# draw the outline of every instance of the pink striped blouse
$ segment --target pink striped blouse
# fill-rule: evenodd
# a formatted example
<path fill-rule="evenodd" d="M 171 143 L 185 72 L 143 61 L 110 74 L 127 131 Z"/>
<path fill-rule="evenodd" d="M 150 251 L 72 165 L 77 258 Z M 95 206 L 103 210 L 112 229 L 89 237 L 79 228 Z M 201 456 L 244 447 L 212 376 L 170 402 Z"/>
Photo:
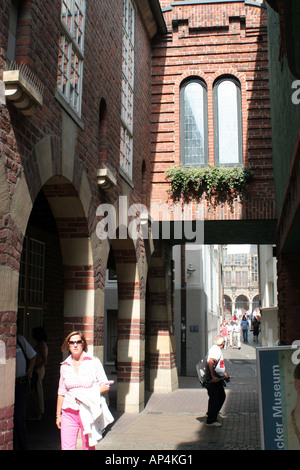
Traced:
<path fill-rule="evenodd" d="M 102 364 L 98 358 L 89 356 L 83 351 L 83 358 L 77 374 L 72 364 L 72 356 L 70 355 L 66 360 L 61 363 L 60 372 L 60 377 L 58 391 L 58 395 L 64 396 L 64 399 L 62 409 L 66 409 L 79 410 L 79 405 L 76 401 L 75 397 L 77 392 L 95 386 L 99 386 L 107 382 L 107 378 Z"/>

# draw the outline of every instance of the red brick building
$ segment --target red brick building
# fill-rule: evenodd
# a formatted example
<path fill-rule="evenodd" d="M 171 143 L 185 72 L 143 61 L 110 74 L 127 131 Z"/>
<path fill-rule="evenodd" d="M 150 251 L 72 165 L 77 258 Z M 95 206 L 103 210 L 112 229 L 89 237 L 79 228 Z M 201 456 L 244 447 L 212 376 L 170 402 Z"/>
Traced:
<path fill-rule="evenodd" d="M 272 243 L 276 221 L 275 198 L 273 184 L 267 50 L 266 11 L 258 1 L 198 1 L 118 0 L 108 1 L 60 0 L 39 2 L 0 0 L 1 24 L 0 201 L 0 449 L 12 448 L 16 337 L 17 330 L 30 338 L 32 327 L 42 323 L 48 335 L 49 354 L 45 384 L 50 395 L 55 396 L 61 357 L 60 347 L 66 334 L 75 329 L 84 329 L 93 353 L 103 359 L 105 276 L 107 268 L 115 269 L 118 281 L 118 409 L 126 411 L 142 410 L 146 390 L 169 391 L 178 387 L 172 309 L 171 246 L 177 240 L 172 221 L 170 237 L 141 236 L 136 239 L 128 234 L 130 223 L 142 210 L 130 212 L 133 204 L 143 204 L 149 212 L 141 221 L 144 230 L 147 221 L 198 220 L 204 223 L 204 243 Z M 182 202 L 174 203 L 165 171 L 181 163 L 196 168 L 223 168 L 232 185 L 235 177 L 228 173 L 233 168 L 250 168 L 253 177 L 243 200 L 238 197 L 219 205 L 217 188 L 210 188 L 212 198 L 209 202 L 204 195 L 195 202 L 190 202 L 188 189 L 184 195 L 186 205 L 192 209 L 187 218 L 181 219 Z M 236 196 L 236 186 L 226 185 L 227 197 Z M 102 231 L 101 220 L 108 230 L 108 238 Z"/>
<path fill-rule="evenodd" d="M 55 396 L 57 385 L 62 340 L 68 332 L 78 329 L 85 330 L 91 351 L 103 359 L 103 312 L 105 273 L 110 262 L 117 270 L 119 293 L 119 350 L 118 407 L 127 410 L 140 410 L 144 404 L 145 334 L 145 305 L 147 270 L 153 247 L 127 237 L 128 209 L 135 202 L 147 202 L 150 178 L 151 68 L 151 38 L 166 27 L 157 0 L 132 2 L 128 0 L 100 1 L 70 0 L 43 1 L 36 4 L 29 1 L 7 0 L 0 3 L 2 21 L 0 34 L 1 102 L 0 126 L 1 130 L 0 265 L 1 276 L 0 317 L 1 360 L 0 365 L 0 449 L 12 448 L 16 343 L 16 331 L 30 339 L 33 326 L 43 325 L 47 333 L 49 352 L 47 371 L 44 384 L 48 394 Z M 124 228 L 109 239 L 99 235 L 103 204 L 115 205 L 119 224 Z M 163 269 L 163 260 L 156 255 L 157 270 Z M 123 196 L 122 207 L 118 197 Z"/>
<path fill-rule="evenodd" d="M 249 187 L 245 205 L 235 200 L 232 211 L 227 203 L 212 211 L 211 206 L 200 201 L 201 220 L 205 220 L 205 243 L 228 243 L 228 232 L 233 243 L 236 236 L 241 243 L 241 237 L 250 238 L 252 233 L 254 243 L 270 241 L 276 215 L 275 211 L 273 179 L 267 50 L 266 9 L 258 2 L 235 1 L 231 2 L 202 1 L 198 2 L 180 1 L 172 2 L 162 1 L 168 32 L 163 41 L 155 41 L 153 48 L 152 159 L 152 183 L 151 204 L 174 203 L 169 193 L 169 182 L 165 177 L 165 171 L 173 165 L 177 166 L 183 163 L 193 166 L 246 166 L 252 169 L 255 177 Z M 188 125 L 183 111 L 186 89 L 197 85 L 203 95 L 204 116 L 199 118 L 198 126 L 203 125 L 204 145 L 202 160 L 184 160 L 184 153 L 188 145 L 184 127 Z M 232 87 L 232 99 L 238 101 L 229 103 L 234 109 L 226 116 L 226 103 L 222 101 L 222 87 Z M 229 150 L 225 137 L 218 130 L 222 125 L 229 134 Z M 224 124 L 237 118 L 236 131 Z M 194 149 L 187 151 L 202 154 L 196 143 Z M 239 227 L 231 223 L 232 220 L 239 220 Z M 238 148 L 234 149 L 233 141 L 238 143 Z M 192 100 L 198 100 L 196 91 Z M 217 229 L 216 221 L 220 222 Z"/>

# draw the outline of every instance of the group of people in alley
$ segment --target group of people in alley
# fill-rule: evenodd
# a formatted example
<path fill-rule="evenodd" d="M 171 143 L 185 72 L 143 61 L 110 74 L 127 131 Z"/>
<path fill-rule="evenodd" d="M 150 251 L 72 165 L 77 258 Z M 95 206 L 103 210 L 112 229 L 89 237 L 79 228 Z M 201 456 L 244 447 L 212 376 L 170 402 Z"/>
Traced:
<path fill-rule="evenodd" d="M 258 342 L 259 332 L 260 332 L 261 316 L 260 311 L 257 307 L 251 314 L 250 310 L 243 314 L 236 312 L 233 316 L 228 319 L 223 320 L 220 326 L 220 335 L 224 338 L 225 342 L 225 347 L 231 347 L 239 349 L 241 348 L 241 342 L 248 343 L 249 339 L 249 331 L 253 331 L 253 342 Z"/>

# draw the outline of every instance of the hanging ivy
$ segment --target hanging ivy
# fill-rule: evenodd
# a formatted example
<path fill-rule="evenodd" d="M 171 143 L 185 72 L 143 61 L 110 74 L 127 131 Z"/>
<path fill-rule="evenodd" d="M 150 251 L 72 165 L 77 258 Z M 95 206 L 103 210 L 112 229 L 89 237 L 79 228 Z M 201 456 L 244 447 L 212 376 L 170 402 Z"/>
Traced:
<path fill-rule="evenodd" d="M 174 166 L 166 171 L 167 178 L 171 183 L 171 193 L 174 200 L 180 200 L 187 202 L 205 197 L 213 206 L 221 205 L 227 202 L 232 207 L 233 201 L 243 199 L 248 185 L 253 178 L 253 171 L 248 168 L 242 167 L 224 167 L 218 166 L 194 167 Z"/>

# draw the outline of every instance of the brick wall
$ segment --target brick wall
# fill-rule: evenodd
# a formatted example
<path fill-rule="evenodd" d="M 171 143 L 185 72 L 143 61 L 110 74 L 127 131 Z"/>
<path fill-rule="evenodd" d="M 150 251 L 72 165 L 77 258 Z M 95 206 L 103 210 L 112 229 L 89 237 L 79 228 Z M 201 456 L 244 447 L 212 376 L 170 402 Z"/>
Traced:
<path fill-rule="evenodd" d="M 213 96 L 212 91 L 214 81 L 223 74 L 229 74 L 238 78 L 241 84 L 243 133 L 243 163 L 253 169 L 255 178 L 249 189 L 249 193 L 245 205 L 236 204 L 232 213 L 227 206 L 213 210 L 203 203 L 201 211 L 203 219 L 275 219 L 275 210 L 272 165 L 270 108 L 269 101 L 266 20 L 266 9 L 247 5 L 243 2 L 205 3 L 197 4 L 172 2 L 172 7 L 164 13 L 169 33 L 165 39 L 156 41 L 153 48 L 152 94 L 152 189 L 151 201 L 153 205 L 158 204 L 173 203 L 168 193 L 169 185 L 165 177 L 165 169 L 180 164 L 179 101 L 179 92 L 182 81 L 188 77 L 195 76 L 204 79 L 207 85 L 208 105 L 209 163 L 214 165 L 213 117 Z M 162 1 L 161 5 L 167 7 L 170 2 Z"/>
<path fill-rule="evenodd" d="M 12 446 L 13 436 L 13 421 L 14 407 L 12 406 L 11 406 L 1 409 L 0 410 L 0 451 L 3 450 L 13 450 L 13 444 Z"/>
<path fill-rule="evenodd" d="M 120 139 L 121 87 L 122 20 L 123 4 L 122 0 L 115 0 L 114 3 L 90 1 L 87 8 L 85 44 L 84 79 L 82 115 L 84 130 L 78 128 L 77 139 L 77 158 L 73 183 L 80 184 L 83 167 L 88 176 L 94 199 L 95 207 L 91 214 L 90 225 L 95 223 L 95 213 L 100 197 L 103 202 L 115 201 L 122 189 L 124 182 L 119 174 L 119 143 Z M 10 104 L 2 110 L 0 117 L 1 127 L 4 131 L 2 137 L 4 143 L 3 150 L 6 167 L 9 190 L 12 195 L 20 173 L 24 167 L 28 179 L 33 201 L 41 187 L 41 181 L 34 156 L 32 147 L 47 134 L 61 138 L 62 109 L 54 97 L 56 87 L 57 55 L 59 32 L 61 1 L 56 0 L 50 4 L 44 1 L 38 7 L 30 2 L 23 2 L 23 8 L 18 31 L 17 60 L 26 62 L 44 85 L 44 106 L 38 110 L 37 114 L 29 119 L 23 116 Z M 150 182 L 150 145 L 149 141 L 150 129 L 150 69 L 151 65 L 150 52 L 150 39 L 137 9 L 135 39 L 137 45 L 135 55 L 135 100 L 134 104 L 135 120 L 133 191 L 129 190 L 131 202 L 142 202 L 142 192 L 141 179 Z M 96 170 L 103 161 L 102 143 L 103 129 L 100 125 L 100 102 L 106 109 L 105 127 L 106 149 L 106 162 L 116 174 L 118 180 L 116 189 L 109 194 L 99 191 L 96 180 Z M 4 67 L 8 32 L 9 2 L 4 2 L 4 22 L 1 27 L 3 48 L 1 49 L 0 68 Z M 61 152 L 58 147 L 53 163 L 57 169 L 61 171 Z"/>
<path fill-rule="evenodd" d="M 23 240 L 30 211 L 45 181 L 41 169 L 48 175 L 55 177 L 45 192 L 49 199 L 61 201 L 61 207 L 68 207 L 69 218 L 57 217 L 56 222 L 61 240 L 71 235 L 77 239 L 91 236 L 97 225 L 96 209 L 101 203 L 114 203 L 120 194 L 127 194 L 129 206 L 135 202 L 147 202 L 150 182 L 151 45 L 150 38 L 137 8 L 135 38 L 137 46 L 135 53 L 134 138 L 134 168 L 132 185 L 127 184 L 119 173 L 119 167 L 122 67 L 122 28 L 123 0 L 103 1 L 91 0 L 87 1 L 84 58 L 84 74 L 81 125 L 76 124 L 55 97 L 60 29 L 61 0 L 43 1 L 36 4 L 30 1 L 22 1 L 22 9 L 17 34 L 16 60 L 26 62 L 44 86 L 43 104 L 32 117 L 23 116 L 10 102 L 0 108 L 1 155 L 0 176 L 1 185 L 0 198 L 0 264 L 11 267 L 18 274 Z M 103 318 L 98 311 L 96 316 L 68 317 L 64 329 L 63 306 L 59 288 L 104 290 L 106 262 L 105 254 L 99 257 L 100 248 L 93 260 L 94 264 L 66 265 L 64 269 L 65 279 L 58 287 L 57 282 L 62 280 L 62 261 L 57 259 L 57 246 L 52 246 L 49 255 L 59 272 L 54 280 L 54 266 L 48 266 L 50 283 L 47 287 L 49 296 L 56 287 L 57 293 L 45 309 L 45 323 L 51 343 L 45 385 L 49 377 L 57 377 L 61 344 L 65 333 L 76 326 L 86 330 L 95 346 L 103 346 Z M 0 339 L 5 342 L 8 356 L 15 357 L 15 334 L 17 315 L 16 311 L 0 311 L 1 326 Z M 1 22 L 0 27 L 0 80 L 6 61 L 10 5 L 10 0 L 0 0 Z M 117 177 L 117 186 L 109 193 L 99 189 L 97 182 L 97 169 L 105 163 Z M 12 415 L 10 407 L 0 410 L 0 446 L 11 446 L 7 422 Z M 21 185 L 29 193 L 24 195 L 24 206 L 18 205 L 14 216 L 8 212 Z M 85 215 L 70 217 L 80 193 L 85 196 Z M 49 152 L 44 155 L 37 152 L 41 142 L 47 142 Z M 65 130 L 65 122 L 73 124 L 72 142 Z M 144 246 L 138 246 L 138 256 L 144 256 Z M 67 178 L 63 178 L 66 167 L 69 172 Z M 17 227 L 15 218 L 22 225 Z"/>
<path fill-rule="evenodd" d="M 292 254 L 280 254 L 277 267 L 278 275 L 278 306 L 280 315 L 279 316 L 279 330 L 280 344 L 290 345 L 295 341 L 299 341 L 300 337 L 299 311 L 300 293 L 299 281 L 300 271 L 300 256 L 297 252 Z"/>

